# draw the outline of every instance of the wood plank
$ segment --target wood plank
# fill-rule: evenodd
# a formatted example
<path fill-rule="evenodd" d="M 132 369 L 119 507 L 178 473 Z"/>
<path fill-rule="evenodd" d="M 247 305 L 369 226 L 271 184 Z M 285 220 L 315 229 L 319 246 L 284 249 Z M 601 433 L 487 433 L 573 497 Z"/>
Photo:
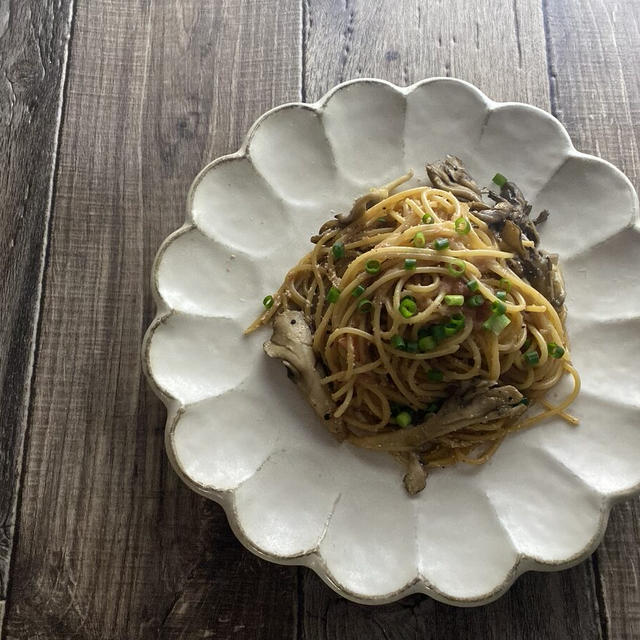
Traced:
<path fill-rule="evenodd" d="M 640 58 L 640 5 L 634 0 L 549 0 L 545 6 L 551 71 L 554 82 L 554 105 L 558 118 L 564 123 L 579 150 L 599 155 L 620 167 L 638 188 L 640 180 L 640 83 L 637 73 L 637 62 Z M 605 637 L 623 640 L 640 637 L 640 550 L 637 543 L 640 529 L 640 500 L 634 499 L 613 509 L 606 536 L 595 557 L 600 574 L 599 591 Z"/>
<path fill-rule="evenodd" d="M 474 3 L 463 0 L 424 3 L 419 0 L 367 2 L 363 0 L 305 0 L 305 64 L 304 93 L 308 100 L 315 100 L 338 82 L 359 77 L 379 77 L 403 86 L 431 76 L 453 76 L 472 82 L 495 100 L 519 100 L 549 109 L 549 84 L 547 79 L 542 14 L 540 4 L 532 0 L 491 0 Z"/>
<path fill-rule="evenodd" d="M 291 637 L 295 623 L 296 569 L 278 567 L 251 557 L 232 536 L 220 508 L 190 492 L 169 468 L 163 449 L 164 411 L 142 378 L 139 358 L 140 342 L 153 313 L 148 286 L 152 257 L 164 236 L 182 223 L 187 186 L 201 166 L 212 157 L 235 149 L 250 123 L 269 106 L 299 97 L 301 17 L 299 0 L 280 2 L 267 12 L 259 0 L 178 0 L 162 2 L 107 0 L 99 2 L 77 1 L 55 202 L 30 429 L 12 585 L 5 621 L 7 638 L 96 638 L 221 637 L 272 638 Z"/>
<path fill-rule="evenodd" d="M 23 447 L 33 365 L 35 337 L 39 311 L 57 143 L 71 19 L 71 0 L 7 0 L 0 3 L 0 301 L 0 405 L 0 524 L 0 602 L 6 598 L 10 559 L 13 546 L 16 507 L 21 477 Z"/>
<path fill-rule="evenodd" d="M 550 110 L 550 97 L 545 50 L 544 22 L 540 4 L 532 0 L 493 0 L 479 4 L 456 0 L 445 3 L 423 3 L 416 0 L 399 3 L 388 0 L 373 4 L 358 0 L 307 0 L 305 7 L 305 92 L 308 100 L 316 100 L 335 83 L 354 77 L 379 77 L 404 85 L 435 75 L 456 76 L 473 82 L 494 99 L 525 101 Z M 302 585 L 301 632 L 305 640 L 365 637 L 369 639 L 465 637 L 477 637 L 480 629 L 483 637 L 518 638 L 591 639 L 601 637 L 592 564 L 588 560 L 572 570 L 558 574 L 525 574 L 507 594 L 494 604 L 475 610 L 461 610 L 417 597 L 383 607 L 361 607 L 339 599 L 316 577 L 306 571 Z"/>
<path fill-rule="evenodd" d="M 592 581 L 591 565 L 587 562 L 568 571 L 549 574 L 526 574 L 517 581 L 508 594 L 499 600 L 483 607 L 465 609 L 442 604 L 423 596 L 410 596 L 397 603 L 376 607 L 350 603 L 329 590 L 316 575 L 307 570 L 303 583 L 304 598 L 301 605 L 301 640 L 350 640 L 354 638 L 372 640 L 405 640 L 409 638 L 428 640 L 477 638 L 530 640 L 574 638 L 578 640 L 600 638 L 597 616 L 589 615 L 596 606 L 593 591 L 585 588 L 585 575 Z"/>

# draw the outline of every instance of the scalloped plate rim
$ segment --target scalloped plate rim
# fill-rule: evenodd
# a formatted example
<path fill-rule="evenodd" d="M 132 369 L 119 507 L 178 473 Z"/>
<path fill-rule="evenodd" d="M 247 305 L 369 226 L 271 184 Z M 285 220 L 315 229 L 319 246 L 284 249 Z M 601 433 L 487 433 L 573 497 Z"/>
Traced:
<path fill-rule="evenodd" d="M 280 556 L 264 551 L 245 535 L 234 510 L 233 494 L 240 484 L 231 490 L 217 490 L 192 480 L 184 470 L 177 457 L 173 443 L 173 436 L 178 417 L 184 410 L 183 406 L 158 385 L 151 370 L 149 351 L 153 334 L 159 325 L 180 312 L 170 309 L 160 294 L 158 286 L 158 269 L 160 261 L 170 244 L 178 237 L 197 227 L 192 215 L 194 193 L 202 178 L 217 165 L 239 159 L 250 158 L 249 147 L 254 134 L 263 121 L 278 111 L 293 108 L 304 108 L 320 114 L 333 95 L 348 86 L 365 83 L 386 86 L 406 97 L 419 87 L 440 81 L 464 86 L 482 99 L 489 113 L 504 107 L 517 107 L 537 113 L 548 119 L 554 120 L 562 133 L 566 147 L 566 157 L 559 167 L 572 157 L 595 161 L 609 168 L 625 183 L 633 197 L 633 214 L 626 227 L 640 228 L 640 205 L 637 193 L 629 178 L 617 167 L 606 159 L 579 151 L 574 146 L 563 124 L 552 114 L 536 106 L 516 101 L 500 102 L 492 100 L 473 84 L 457 78 L 437 76 L 423 79 L 404 88 L 382 79 L 369 77 L 352 79 L 334 86 L 314 103 L 292 101 L 270 108 L 253 122 L 237 151 L 220 156 L 209 162 L 200 170 L 190 185 L 186 200 L 186 214 L 184 223 L 164 239 L 157 251 L 151 268 L 151 290 L 156 312 L 143 337 L 141 352 L 142 368 L 149 385 L 166 407 L 165 446 L 171 465 L 184 483 L 195 492 L 218 503 L 223 509 L 236 538 L 252 553 L 268 561 L 283 565 L 309 567 L 332 589 L 347 599 L 362 604 L 377 605 L 390 603 L 419 592 L 443 603 L 463 607 L 481 606 L 494 601 L 506 593 L 518 577 L 529 571 L 551 572 L 575 566 L 591 555 L 600 543 L 605 533 L 611 509 L 617 503 L 640 493 L 640 481 L 620 491 L 604 495 L 596 491 L 601 499 L 599 525 L 594 535 L 582 549 L 566 560 L 555 562 L 544 562 L 523 553 L 517 553 L 517 559 L 501 583 L 482 595 L 466 598 L 449 595 L 430 584 L 421 576 L 416 577 L 399 589 L 389 593 L 372 596 L 359 594 L 350 590 L 335 579 L 316 548 L 310 552 L 294 556 Z"/>

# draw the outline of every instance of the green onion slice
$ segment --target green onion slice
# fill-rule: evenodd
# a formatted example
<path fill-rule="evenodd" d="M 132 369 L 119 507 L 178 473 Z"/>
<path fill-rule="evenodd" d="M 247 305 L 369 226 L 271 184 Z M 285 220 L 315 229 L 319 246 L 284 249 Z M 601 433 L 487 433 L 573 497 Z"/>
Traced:
<path fill-rule="evenodd" d="M 334 243 L 332 247 L 332 251 L 333 257 L 337 260 L 343 258 L 345 254 L 345 250 L 344 243 L 339 241 Z"/>
<path fill-rule="evenodd" d="M 530 351 L 523 354 L 523 358 L 526 364 L 530 366 L 536 366 L 539 362 L 539 354 L 535 351 Z"/>
<path fill-rule="evenodd" d="M 561 346 L 560 346 L 552 342 L 547 344 L 548 352 L 549 356 L 557 359 L 562 358 L 566 350 Z"/>
<path fill-rule="evenodd" d="M 506 300 L 507 296 L 507 292 L 503 290 L 497 290 L 495 294 L 498 299 L 502 301 Z"/>
<path fill-rule="evenodd" d="M 461 235 L 464 235 L 469 233 L 471 229 L 471 225 L 467 219 L 461 216 L 455 220 L 454 224 L 454 228 L 457 233 Z"/>
<path fill-rule="evenodd" d="M 437 369 L 429 369 L 427 372 L 427 378 L 431 381 L 436 382 L 440 382 L 443 380 L 444 376 L 443 372 Z"/>
<path fill-rule="evenodd" d="M 431 331 L 432 335 L 436 342 L 437 343 L 441 342 L 445 337 L 445 329 L 444 325 L 438 325 L 440 324 L 432 326 Z"/>
<path fill-rule="evenodd" d="M 375 274 L 379 273 L 381 266 L 379 261 L 377 260 L 370 260 L 366 262 L 365 269 L 367 273 L 371 274 Z"/>
<path fill-rule="evenodd" d="M 409 427 L 412 421 L 412 417 L 410 413 L 406 411 L 403 411 L 395 416 L 396 422 L 400 427 L 405 428 Z"/>
<path fill-rule="evenodd" d="M 501 278 L 499 282 L 500 285 L 502 289 L 503 289 L 508 293 L 511 289 L 511 283 L 508 279 L 504 278 Z"/>
<path fill-rule="evenodd" d="M 444 295 L 444 301 L 446 305 L 453 306 L 462 306 L 465 300 L 463 295 Z"/>
<path fill-rule="evenodd" d="M 468 306 L 472 307 L 479 307 L 483 305 L 485 300 L 483 296 L 481 294 L 477 294 L 470 297 L 466 300 Z"/>
<path fill-rule="evenodd" d="M 433 219 L 431 215 L 425 213 L 422 217 L 422 222 L 425 224 L 431 224 L 433 221 Z"/>
<path fill-rule="evenodd" d="M 456 259 L 451 262 L 447 262 L 447 272 L 454 277 L 460 277 L 465 274 L 466 268 L 466 263 L 462 260 Z"/>
<path fill-rule="evenodd" d="M 405 297 L 401 301 L 399 309 L 400 312 L 403 317 L 408 318 L 416 315 L 417 311 L 417 306 L 416 301 L 409 297 Z"/>
<path fill-rule="evenodd" d="M 479 282 L 474 278 L 473 278 L 466 282 L 466 286 L 474 293 L 478 291 L 479 287 Z"/>
<path fill-rule="evenodd" d="M 413 245 L 417 248 L 424 248 L 426 245 L 426 240 L 424 234 L 421 232 L 417 232 L 413 239 Z"/>
<path fill-rule="evenodd" d="M 421 352 L 427 352 L 433 350 L 436 346 L 436 339 L 432 336 L 428 335 L 421 337 L 418 341 L 418 347 Z"/>
<path fill-rule="evenodd" d="M 498 315 L 494 314 L 489 317 L 486 321 L 482 323 L 482 327 L 486 330 L 492 331 L 495 335 L 499 335 L 505 327 L 506 328 L 512 321 L 505 315 Z"/>
<path fill-rule="evenodd" d="M 449 246 L 449 242 L 448 238 L 441 238 L 443 237 L 435 239 L 435 240 L 433 244 L 434 249 L 439 250 L 445 250 L 450 247 Z"/>
<path fill-rule="evenodd" d="M 365 287 L 361 285 L 359 285 L 355 287 L 355 288 L 352 292 L 352 296 L 354 297 L 358 297 L 362 295 L 365 291 Z"/>
<path fill-rule="evenodd" d="M 266 296 L 265 296 L 262 302 L 266 309 L 270 309 L 273 305 L 274 303 L 274 299 L 272 295 L 268 295 Z"/>
<path fill-rule="evenodd" d="M 500 300 L 492 301 L 491 308 L 494 314 L 499 315 L 503 315 L 506 311 L 507 308 L 505 304 Z"/>
<path fill-rule="evenodd" d="M 416 259 L 412 258 L 406 258 L 404 261 L 404 269 L 407 270 L 414 270 L 416 267 L 417 262 Z"/>
<path fill-rule="evenodd" d="M 339 298 L 341 291 L 334 286 L 332 286 L 327 293 L 327 294 L 326 298 L 329 303 L 336 303 Z"/>
<path fill-rule="evenodd" d="M 507 182 L 507 178 L 505 176 L 500 173 L 496 173 L 492 179 L 492 182 L 496 184 L 497 186 L 501 187 Z"/>
<path fill-rule="evenodd" d="M 406 349 L 406 345 L 404 340 L 402 336 L 395 334 L 391 339 L 391 345 L 395 348 L 400 350 L 404 350 Z"/>

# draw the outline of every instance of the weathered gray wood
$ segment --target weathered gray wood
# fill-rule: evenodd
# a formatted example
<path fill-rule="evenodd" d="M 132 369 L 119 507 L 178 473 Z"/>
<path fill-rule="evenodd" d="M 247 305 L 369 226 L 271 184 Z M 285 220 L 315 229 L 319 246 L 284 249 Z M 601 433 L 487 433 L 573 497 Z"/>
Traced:
<path fill-rule="evenodd" d="M 10 558 L 13 545 L 16 505 L 19 488 L 36 330 L 38 318 L 48 221 L 50 216 L 52 185 L 60 119 L 60 107 L 65 74 L 72 1 L 6 0 L 0 3 L 0 403 L 0 415 L 0 602 L 6 597 Z"/>
<path fill-rule="evenodd" d="M 306 45 L 304 90 L 308 100 L 315 100 L 336 83 L 356 77 L 376 76 L 404 86 L 429 76 L 453 76 L 470 81 L 496 100 L 520 100 L 549 109 L 549 84 L 547 79 L 541 4 L 536 0 L 486 0 L 482 2 L 463 0 L 438 1 L 406 0 L 402 2 L 387 0 L 373 3 L 362 0 L 304 0 Z"/>
<path fill-rule="evenodd" d="M 550 100 L 542 6 L 532 0 L 497 0 L 475 3 L 458 0 L 426 3 L 415 0 L 400 3 L 389 0 L 374 4 L 360 0 L 333 1 L 308 0 L 306 4 L 305 39 L 307 45 L 305 61 L 305 88 L 307 99 L 314 100 L 335 83 L 357 76 L 376 76 L 404 85 L 433 75 L 452 75 L 471 81 L 495 99 L 525 101 L 549 110 Z M 559 574 L 527 574 L 521 577 L 507 594 L 493 605 L 476 610 L 464 611 L 419 598 L 378 608 L 359 607 L 337 599 L 321 581 L 307 573 L 303 582 L 302 632 L 305 640 L 325 638 L 361 638 L 380 639 L 461 637 L 587 639 L 599 638 L 600 632 L 594 577 L 591 564 L 588 560 L 570 571 Z"/>
<path fill-rule="evenodd" d="M 550 70 L 554 83 L 553 101 L 557 116 L 564 123 L 579 150 L 599 155 L 620 167 L 638 188 L 640 184 L 640 84 L 636 68 L 640 59 L 640 4 L 634 0 L 550 0 L 545 7 L 549 41 Z M 604 631 L 607 637 L 616 640 L 640 638 L 640 525 L 640 501 L 636 499 L 614 508 L 605 538 L 596 555 Z"/>
<path fill-rule="evenodd" d="M 17 543 L 5 624 L 6 638 L 108 638 L 207 637 L 284 638 L 294 634 L 297 569 L 279 567 L 254 559 L 233 537 L 219 508 L 189 491 L 169 468 L 163 448 L 164 412 L 142 378 L 139 359 L 141 337 L 153 314 L 147 281 L 152 258 L 163 237 L 181 223 L 188 184 L 206 160 L 235 149 L 252 120 L 272 105 L 299 97 L 301 20 L 299 0 L 280 2 L 269 11 L 257 0 L 179 0 L 160 2 L 117 0 L 99 2 L 77 1 L 48 262 Z"/>
<path fill-rule="evenodd" d="M 422 596 L 412 596 L 394 604 L 374 607 L 349 603 L 326 588 L 317 577 L 309 572 L 305 575 L 301 613 L 301 639 L 306 640 L 349 640 L 357 638 L 376 640 L 404 640 L 408 638 L 426 640 L 481 638 L 500 640 L 507 639 L 530 640 L 574 638 L 578 640 L 600 638 L 598 618 L 593 614 L 596 606 L 593 591 L 584 588 L 586 574 L 590 581 L 593 577 L 590 563 L 584 563 L 577 568 L 554 574 L 528 574 L 520 578 L 508 595 L 487 606 L 468 609 L 448 606 Z"/>

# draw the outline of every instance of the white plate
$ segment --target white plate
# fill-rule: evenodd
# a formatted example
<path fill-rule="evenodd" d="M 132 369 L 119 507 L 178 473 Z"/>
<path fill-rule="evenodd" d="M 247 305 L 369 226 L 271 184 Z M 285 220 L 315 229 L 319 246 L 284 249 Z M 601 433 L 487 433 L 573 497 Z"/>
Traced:
<path fill-rule="evenodd" d="M 222 505 L 239 540 L 268 561 L 311 566 L 334 590 L 356 601 L 381 604 L 417 591 L 456 605 L 476 605 L 496 599 L 523 571 L 560 569 L 575 564 L 591 553 L 602 537 L 612 502 L 640 491 L 640 393 L 636 371 L 640 360 L 640 251 L 637 196 L 628 179 L 610 163 L 575 151 L 564 128 L 551 115 L 526 104 L 493 102 L 468 83 L 436 77 L 404 89 L 378 80 L 360 80 L 339 85 L 316 104 L 288 104 L 269 111 L 253 125 L 240 151 L 208 164 L 195 180 L 188 197 L 187 223 L 163 243 L 153 269 L 153 288 L 159 311 L 144 340 L 144 363 L 152 385 L 167 406 L 166 446 L 173 465 L 190 487 Z M 560 253 L 566 281 L 573 359 L 583 379 L 583 391 L 572 409 L 582 422 L 576 429 L 557 420 L 509 437 L 489 463 L 477 468 L 463 465 L 430 474 L 425 491 L 411 499 L 401 483 L 402 471 L 390 457 L 335 443 L 286 377 L 283 366 L 263 355 L 262 342 L 271 334 L 268 328 L 244 338 L 241 332 L 260 311 L 263 296 L 277 288 L 287 270 L 310 248 L 309 238 L 334 210 L 346 210 L 356 196 L 413 168 L 420 177 L 426 164 L 449 153 L 460 156 L 481 185 L 499 171 L 518 183 L 536 211 L 548 207 L 552 213 L 542 232 L 542 247 Z"/>

